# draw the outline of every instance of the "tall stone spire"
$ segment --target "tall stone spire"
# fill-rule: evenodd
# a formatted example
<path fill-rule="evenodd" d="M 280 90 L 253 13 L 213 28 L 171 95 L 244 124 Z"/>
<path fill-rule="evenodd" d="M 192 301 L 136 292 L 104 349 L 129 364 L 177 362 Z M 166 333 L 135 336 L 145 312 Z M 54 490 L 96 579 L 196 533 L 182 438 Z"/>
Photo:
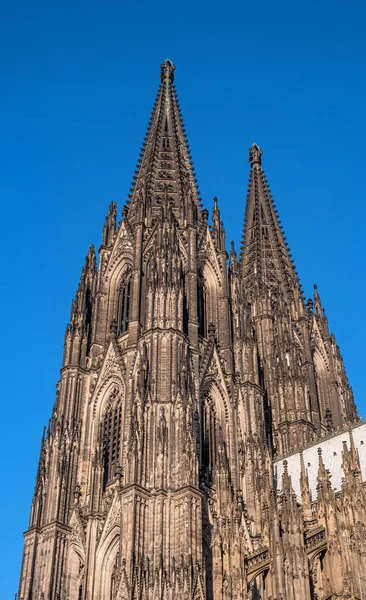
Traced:
<path fill-rule="evenodd" d="M 243 281 L 246 288 L 252 294 L 254 289 L 265 290 L 276 293 L 281 289 L 284 293 L 292 295 L 294 289 L 299 290 L 299 282 L 291 256 L 267 182 L 262 166 L 262 151 L 257 144 L 253 144 L 249 150 L 249 160 L 251 167 L 246 206 L 242 249 L 241 256 Z"/>
<path fill-rule="evenodd" d="M 251 168 L 246 206 L 244 232 L 241 253 L 241 271 L 244 293 L 250 302 L 258 344 L 258 351 L 264 389 L 268 400 L 267 420 L 273 423 L 271 434 L 274 449 L 282 453 L 296 447 L 304 447 L 320 429 L 319 411 L 314 368 L 312 362 L 310 335 L 311 324 L 306 315 L 299 281 L 271 194 L 262 167 L 262 150 L 254 143 L 249 150 L 249 160 Z"/>
<path fill-rule="evenodd" d="M 197 218 L 199 199 L 195 175 L 178 100 L 174 84 L 174 71 L 176 66 L 167 58 L 161 66 L 160 84 L 140 155 L 131 190 L 128 215 L 130 219 L 139 221 L 146 219 L 149 224 L 159 215 L 164 198 L 167 197 L 175 216 L 190 221 Z"/>

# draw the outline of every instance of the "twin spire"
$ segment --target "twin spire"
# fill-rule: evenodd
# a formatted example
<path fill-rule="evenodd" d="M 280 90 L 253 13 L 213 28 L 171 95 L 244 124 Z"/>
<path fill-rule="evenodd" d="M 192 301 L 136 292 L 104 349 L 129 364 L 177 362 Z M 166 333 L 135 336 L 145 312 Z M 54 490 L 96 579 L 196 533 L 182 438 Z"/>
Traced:
<path fill-rule="evenodd" d="M 262 166 L 262 151 L 257 144 L 253 144 L 249 149 L 249 161 L 251 165 L 251 169 L 247 196 L 241 255 L 242 276 L 248 290 L 253 293 L 257 290 L 263 292 L 267 292 L 271 295 L 276 295 L 281 289 L 285 294 L 292 293 L 294 289 L 300 290 L 298 278 L 278 215 Z"/>
<path fill-rule="evenodd" d="M 175 67 L 168 58 L 161 66 L 160 84 L 140 155 L 130 196 L 128 216 L 136 221 L 145 220 L 152 221 L 160 215 L 162 204 L 168 202 L 175 216 L 180 220 L 193 218 L 193 212 L 197 216 L 199 204 L 198 189 L 184 126 L 174 85 L 174 73 Z"/>
<path fill-rule="evenodd" d="M 127 214 L 132 221 L 152 224 L 164 210 L 163 206 L 168 204 L 179 222 L 195 222 L 201 219 L 200 202 L 195 174 L 174 83 L 175 65 L 167 58 L 161 66 L 160 83 L 132 185 Z M 297 276 L 262 168 L 262 150 L 254 143 L 249 150 L 249 159 L 251 170 L 246 207 L 243 240 L 240 259 L 242 274 L 248 288 L 266 289 L 271 293 L 280 288 L 287 292 L 299 286 Z"/>

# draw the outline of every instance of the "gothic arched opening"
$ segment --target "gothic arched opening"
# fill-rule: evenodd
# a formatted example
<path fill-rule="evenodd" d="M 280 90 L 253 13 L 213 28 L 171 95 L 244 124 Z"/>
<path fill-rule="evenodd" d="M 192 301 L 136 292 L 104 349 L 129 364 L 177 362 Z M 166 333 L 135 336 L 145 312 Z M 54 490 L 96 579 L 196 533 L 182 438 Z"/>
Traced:
<path fill-rule="evenodd" d="M 91 345 L 92 331 L 92 299 L 91 294 L 89 286 L 86 291 L 85 300 L 85 327 L 87 338 L 86 351 L 86 355 L 89 356 L 90 352 Z"/>
<path fill-rule="evenodd" d="M 119 335 L 126 333 L 128 329 L 130 314 L 130 307 L 131 285 L 131 273 L 128 273 L 121 282 L 120 289 L 118 307 L 118 315 L 117 319 L 118 327 L 118 331 Z"/>
<path fill-rule="evenodd" d="M 213 474 L 216 462 L 216 416 L 212 400 L 208 396 L 203 403 L 202 408 L 202 463 L 204 479 L 208 483 L 213 483 Z"/>
<path fill-rule="evenodd" d="M 104 488 L 108 483 L 108 482 L 115 474 L 116 465 L 119 464 L 121 439 L 122 408 L 120 399 L 118 399 L 114 402 L 112 401 L 107 407 L 104 417 L 103 424 L 104 459 L 104 465 L 103 482 Z"/>
<path fill-rule="evenodd" d="M 199 273 L 197 281 L 197 302 L 198 324 L 198 333 L 203 337 L 207 337 L 207 292 L 202 274 Z"/>
<path fill-rule="evenodd" d="M 221 400 L 208 393 L 205 393 L 201 407 L 201 470 L 204 481 L 209 486 L 215 483 L 216 471 L 227 464 L 227 449 L 225 435 L 226 423 L 225 414 L 225 410 Z"/>

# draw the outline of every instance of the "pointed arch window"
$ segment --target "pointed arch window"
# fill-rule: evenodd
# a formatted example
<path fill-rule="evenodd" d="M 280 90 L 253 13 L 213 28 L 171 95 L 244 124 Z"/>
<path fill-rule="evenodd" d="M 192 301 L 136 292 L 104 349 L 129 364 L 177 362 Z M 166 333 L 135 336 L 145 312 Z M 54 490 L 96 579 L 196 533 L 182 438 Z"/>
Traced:
<path fill-rule="evenodd" d="M 128 272 L 122 281 L 120 288 L 119 300 L 118 307 L 118 331 L 119 335 L 126 333 L 128 329 L 130 314 L 130 306 L 131 284 L 131 272 Z"/>
<path fill-rule="evenodd" d="M 188 335 L 189 315 L 188 309 L 188 305 L 186 292 L 184 289 L 183 302 L 183 333 L 187 335 Z"/>
<path fill-rule="evenodd" d="M 199 273 L 197 281 L 197 299 L 198 321 L 198 333 L 203 337 L 207 337 L 207 293 L 202 273 Z"/>
<path fill-rule="evenodd" d="M 209 486 L 215 483 L 217 470 L 225 469 L 230 479 L 230 475 L 227 448 L 225 437 L 225 417 L 223 412 L 224 408 L 218 404 L 212 396 L 207 391 L 204 395 L 201 409 L 201 472 L 204 482 Z"/>
<path fill-rule="evenodd" d="M 92 329 L 92 303 L 91 292 L 88 286 L 86 291 L 85 300 L 85 326 L 87 338 L 86 355 L 89 356 L 90 352 L 91 345 Z"/>
<path fill-rule="evenodd" d="M 163 138 L 162 145 L 163 150 L 168 151 L 170 151 L 170 142 L 169 138 L 165 137 L 167 138 Z"/>
<path fill-rule="evenodd" d="M 182 311 L 182 326 L 184 334 L 188 335 L 189 315 L 188 300 L 187 293 L 187 289 L 184 270 L 182 264 L 181 266 L 180 275 L 182 288 L 183 288 Z"/>
<path fill-rule="evenodd" d="M 262 237 L 265 239 L 269 239 L 269 235 L 268 228 L 267 226 L 262 226 Z"/>
<path fill-rule="evenodd" d="M 213 403 L 211 397 L 206 397 L 203 403 L 202 410 L 202 459 L 203 475 L 206 482 L 211 484 L 213 481 L 214 469 L 216 464 L 217 442 L 216 435 L 217 427 L 216 416 Z"/>
<path fill-rule="evenodd" d="M 106 410 L 104 417 L 103 428 L 104 452 L 104 487 L 107 485 L 109 480 L 114 477 L 117 464 L 119 464 L 120 455 L 122 416 L 122 411 L 120 399 L 114 401 L 112 399 Z"/>

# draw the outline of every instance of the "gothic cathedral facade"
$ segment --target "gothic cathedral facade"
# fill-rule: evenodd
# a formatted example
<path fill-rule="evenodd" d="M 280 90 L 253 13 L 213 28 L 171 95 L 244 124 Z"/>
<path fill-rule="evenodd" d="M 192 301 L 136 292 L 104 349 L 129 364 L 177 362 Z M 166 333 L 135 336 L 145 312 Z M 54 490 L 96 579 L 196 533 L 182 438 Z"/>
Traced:
<path fill-rule="evenodd" d="M 228 255 L 217 199 L 208 223 L 208 211 L 202 207 L 175 88 L 173 64 L 167 59 L 161 67 L 161 80 L 131 189 L 118 226 L 115 203 L 111 204 L 104 224 L 98 262 L 93 245 L 88 252 L 65 335 L 63 362 L 52 417 L 44 433 L 21 570 L 19 600 L 300 600 L 358 597 L 359 574 L 366 571 L 366 493 L 362 480 L 359 456 L 354 444 L 344 445 L 342 489 L 334 491 L 320 451 L 316 498 L 311 498 L 305 462 L 301 458 L 301 498 L 296 498 L 286 461 L 280 484 L 274 477 L 275 457 L 294 454 L 353 425 L 359 419 L 334 334 L 330 334 L 319 294 L 305 302 L 262 166 L 262 151 L 254 143 L 249 151 L 250 172 L 242 246 L 238 255 L 233 244 Z"/>

